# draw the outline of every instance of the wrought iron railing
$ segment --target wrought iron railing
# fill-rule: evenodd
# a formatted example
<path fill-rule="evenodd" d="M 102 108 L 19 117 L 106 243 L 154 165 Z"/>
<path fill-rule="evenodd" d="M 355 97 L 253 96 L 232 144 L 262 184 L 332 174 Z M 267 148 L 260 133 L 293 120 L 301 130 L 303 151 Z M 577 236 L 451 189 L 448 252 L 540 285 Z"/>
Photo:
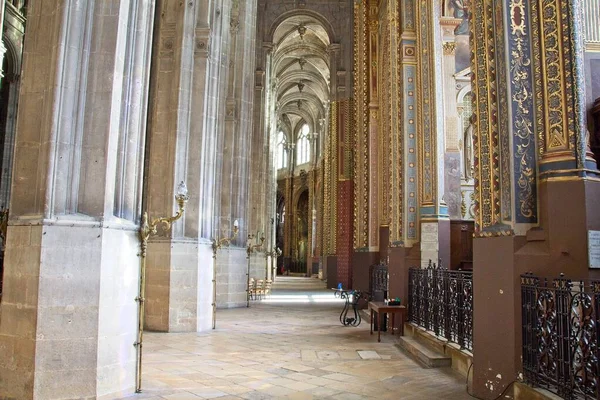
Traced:
<path fill-rule="evenodd" d="M 435 265 L 430 262 L 428 268 L 409 268 L 409 321 L 428 330 L 433 332 L 438 336 L 443 337 L 449 341 L 457 344 L 462 348 L 472 351 L 473 341 L 473 284 L 471 271 L 452 271 Z"/>
<path fill-rule="evenodd" d="M 530 385 L 541 387 L 553 392 L 565 399 L 600 399 L 598 362 L 600 355 L 598 344 L 600 340 L 600 281 L 574 281 L 561 277 L 553 280 L 549 287 L 548 280 L 530 274 L 521 275 L 523 355 L 524 378 Z"/>

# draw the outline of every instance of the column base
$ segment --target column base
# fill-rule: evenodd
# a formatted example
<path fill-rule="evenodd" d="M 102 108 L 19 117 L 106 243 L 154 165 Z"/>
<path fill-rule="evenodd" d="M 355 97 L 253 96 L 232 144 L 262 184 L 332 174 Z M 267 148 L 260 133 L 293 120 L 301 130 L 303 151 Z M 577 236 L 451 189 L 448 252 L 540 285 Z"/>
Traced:
<path fill-rule="evenodd" d="M 163 240 L 150 242 L 148 248 L 146 281 L 145 328 L 150 331 L 165 332 L 198 332 L 212 329 L 212 285 L 213 267 L 212 250 L 209 243 L 199 243 L 195 240 Z"/>
<path fill-rule="evenodd" d="M 248 262 L 246 248 L 223 248 L 219 253 L 217 260 L 217 308 L 222 309 L 242 307 L 247 307 L 247 280 Z M 250 259 L 250 278 L 260 279 L 264 279 L 265 269 L 265 259 L 264 254 L 253 254 Z"/>
<path fill-rule="evenodd" d="M 0 325 L 0 392 L 3 398 L 23 399 L 108 398 L 133 392 L 135 381 L 137 314 L 137 302 L 140 260 L 138 232 L 132 224 L 127 230 L 103 228 L 94 223 L 85 226 L 78 220 L 65 225 L 9 226 L 5 260 L 5 290 L 3 294 Z"/>
<path fill-rule="evenodd" d="M 451 231 L 450 226 L 450 220 L 445 218 L 441 218 L 436 220 L 431 220 L 421 221 L 421 240 L 420 244 L 421 254 L 421 266 L 424 268 L 428 266 L 430 259 L 433 263 L 438 264 L 440 260 L 444 267 L 449 268 L 451 264 L 450 235 Z"/>

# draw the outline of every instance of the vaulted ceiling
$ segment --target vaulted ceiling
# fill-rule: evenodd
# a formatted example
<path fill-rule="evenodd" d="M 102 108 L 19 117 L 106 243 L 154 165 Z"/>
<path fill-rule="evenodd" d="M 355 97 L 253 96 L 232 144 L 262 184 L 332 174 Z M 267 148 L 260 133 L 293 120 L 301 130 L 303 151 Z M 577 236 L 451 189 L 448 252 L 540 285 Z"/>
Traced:
<path fill-rule="evenodd" d="M 280 123 L 280 128 L 285 132 L 289 139 L 294 140 L 291 136 L 298 131 L 303 124 L 307 123 L 312 131 L 319 131 L 319 120 L 325 118 L 330 89 L 330 70 L 328 49 L 330 44 L 329 36 L 321 24 L 313 17 L 302 15 L 297 15 L 287 19 L 280 24 L 274 32 L 273 41 L 274 46 L 272 76 L 276 82 L 277 116 Z"/>

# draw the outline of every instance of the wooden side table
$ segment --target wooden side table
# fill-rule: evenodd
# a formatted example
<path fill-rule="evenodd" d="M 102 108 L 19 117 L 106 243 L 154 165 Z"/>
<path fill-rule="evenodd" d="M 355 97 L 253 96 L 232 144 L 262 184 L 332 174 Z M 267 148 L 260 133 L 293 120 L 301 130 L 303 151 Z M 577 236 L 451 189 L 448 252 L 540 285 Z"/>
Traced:
<path fill-rule="evenodd" d="M 378 342 L 380 342 L 381 331 L 382 323 L 382 314 L 391 314 L 391 323 L 390 328 L 393 336 L 393 330 L 395 318 L 395 314 L 399 312 L 401 319 L 400 331 L 399 333 L 402 337 L 406 311 L 406 306 L 402 305 L 389 305 L 383 302 L 369 302 L 368 305 L 371 311 L 370 316 L 371 316 L 370 327 L 370 334 L 373 335 L 373 326 L 374 320 L 373 316 L 374 312 L 378 314 Z"/>

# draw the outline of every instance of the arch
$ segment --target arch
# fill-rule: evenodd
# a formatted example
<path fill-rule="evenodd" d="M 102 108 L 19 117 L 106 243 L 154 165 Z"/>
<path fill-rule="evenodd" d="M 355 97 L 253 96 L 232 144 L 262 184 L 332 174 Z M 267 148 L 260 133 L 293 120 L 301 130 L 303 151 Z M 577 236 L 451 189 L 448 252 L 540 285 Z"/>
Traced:
<path fill-rule="evenodd" d="M 5 56 L 7 61 L 8 71 L 3 71 L 6 77 L 10 76 L 17 77 L 20 75 L 21 69 L 21 55 L 17 49 L 17 45 L 11 37 L 5 34 L 4 33 L 2 37 L 4 43 L 7 50 Z"/>
<path fill-rule="evenodd" d="M 272 23 L 264 40 L 266 42 L 273 42 L 274 35 L 277 28 L 286 20 L 293 17 L 302 16 L 306 16 L 311 17 L 318 21 L 322 26 L 328 34 L 330 43 L 337 43 L 337 37 L 334 29 L 328 19 L 321 14 L 315 11 L 306 9 L 296 9 L 289 11 L 285 12 L 278 16 Z"/>

